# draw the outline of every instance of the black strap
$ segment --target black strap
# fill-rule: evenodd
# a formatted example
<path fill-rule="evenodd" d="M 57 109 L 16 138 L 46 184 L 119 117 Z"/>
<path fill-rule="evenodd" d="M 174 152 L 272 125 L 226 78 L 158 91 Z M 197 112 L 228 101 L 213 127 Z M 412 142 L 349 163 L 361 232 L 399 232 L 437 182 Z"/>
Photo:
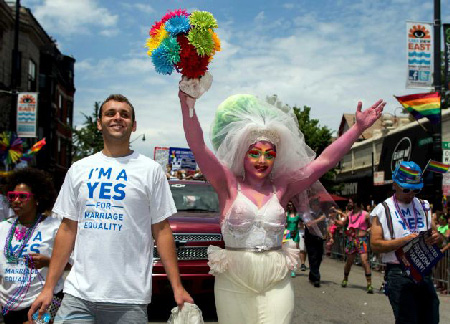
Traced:
<path fill-rule="evenodd" d="M 386 219 L 388 228 L 389 228 L 390 235 L 392 240 L 394 239 L 394 233 L 392 219 L 391 213 L 388 205 L 387 204 L 385 200 L 382 204 L 385 210 Z"/>

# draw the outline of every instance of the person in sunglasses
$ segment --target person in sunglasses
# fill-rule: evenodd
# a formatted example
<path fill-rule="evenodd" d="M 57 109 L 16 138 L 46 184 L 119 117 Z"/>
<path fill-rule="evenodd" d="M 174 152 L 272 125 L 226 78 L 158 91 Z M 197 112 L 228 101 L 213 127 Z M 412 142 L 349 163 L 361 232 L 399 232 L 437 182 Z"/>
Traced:
<path fill-rule="evenodd" d="M 270 324 L 290 324 L 294 310 L 294 291 L 289 273 L 298 262 L 299 251 L 282 243 L 286 222 L 285 205 L 296 196 L 298 213 L 309 209 L 309 196 L 323 192 L 318 179 L 341 159 L 364 130 L 368 128 L 380 117 L 385 103 L 381 100 L 362 112 L 362 102 L 358 103 L 356 117 L 357 123 L 342 136 L 334 142 L 316 159 L 314 153 L 306 144 L 293 110 L 289 107 L 270 104 L 252 95 L 240 94 L 229 97 L 218 107 L 211 129 L 211 139 L 216 155 L 211 151 L 205 143 L 201 126 L 195 112 L 195 99 L 180 90 L 179 95 L 186 139 L 203 174 L 217 192 L 220 204 L 220 224 L 226 249 L 210 246 L 208 252 L 210 271 L 215 277 L 215 301 L 219 323 L 247 324 L 251 323 Z M 310 223 L 309 227 L 316 228 L 316 224 Z M 312 192 L 316 184 L 318 193 Z"/>
<path fill-rule="evenodd" d="M 373 252 L 382 254 L 382 262 L 386 264 L 386 293 L 388 297 L 397 323 L 426 323 L 433 324 L 439 322 L 439 300 L 433 282 L 429 276 L 425 276 L 422 282 L 416 284 L 401 267 L 399 261 L 396 256 L 395 251 L 417 236 L 419 232 L 431 230 L 432 235 L 427 239 L 426 244 L 438 244 L 441 238 L 432 219 L 428 201 L 419 199 L 414 196 L 423 188 L 422 169 L 413 161 L 403 161 L 397 166 L 392 175 L 394 194 L 383 202 L 377 205 L 371 214 L 371 247 Z"/>
<path fill-rule="evenodd" d="M 5 324 L 27 322 L 27 313 L 32 303 L 42 289 L 47 272 L 51 254 L 53 249 L 55 236 L 61 222 L 58 218 L 47 216 L 54 203 L 56 193 L 50 176 L 43 171 L 31 168 L 15 170 L 8 180 L 6 196 L 14 213 L 13 217 L 7 219 L 0 223 L 0 246 L 2 250 L 0 254 L 0 301 Z M 63 280 L 60 279 L 52 292 L 62 298 Z"/>

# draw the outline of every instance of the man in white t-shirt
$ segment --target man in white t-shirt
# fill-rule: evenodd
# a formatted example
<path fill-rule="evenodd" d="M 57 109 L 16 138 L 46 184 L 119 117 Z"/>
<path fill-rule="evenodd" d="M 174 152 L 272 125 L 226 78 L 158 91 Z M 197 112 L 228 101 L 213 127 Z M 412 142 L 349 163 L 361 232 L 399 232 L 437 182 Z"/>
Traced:
<path fill-rule="evenodd" d="M 372 225 L 371 230 L 371 247 L 374 253 L 382 253 L 382 262 L 387 264 L 386 273 L 386 293 L 389 299 L 397 323 L 422 323 L 433 324 L 439 322 L 439 301 L 431 278 L 427 276 L 419 283 L 415 283 L 411 277 L 403 270 L 396 256 L 395 251 L 417 236 L 419 232 L 431 230 L 432 236 L 427 240 L 427 244 L 437 244 L 441 239 L 431 218 L 429 202 L 420 200 L 414 196 L 423 188 L 422 171 L 416 163 L 403 161 L 396 168 L 392 176 L 395 193 L 374 209 L 371 214 Z"/>
<path fill-rule="evenodd" d="M 174 240 L 167 218 L 176 212 L 165 173 L 157 162 L 130 150 L 129 141 L 131 133 L 136 130 L 134 110 L 127 98 L 121 95 L 111 95 L 101 105 L 96 126 L 103 136 L 104 146 L 102 151 L 74 163 L 68 172 L 54 207 L 53 212 L 64 218 L 57 234 L 46 282 L 42 292 L 30 308 L 29 319 L 37 309 L 41 315 L 50 303 L 53 293 L 53 287 L 61 275 L 73 249 L 74 265 L 66 279 L 64 287 L 65 296 L 54 323 L 147 323 L 147 305 L 151 300 L 153 238 L 172 287 L 176 303 L 181 307 L 186 302 L 194 302 L 182 286 L 178 270 Z"/>

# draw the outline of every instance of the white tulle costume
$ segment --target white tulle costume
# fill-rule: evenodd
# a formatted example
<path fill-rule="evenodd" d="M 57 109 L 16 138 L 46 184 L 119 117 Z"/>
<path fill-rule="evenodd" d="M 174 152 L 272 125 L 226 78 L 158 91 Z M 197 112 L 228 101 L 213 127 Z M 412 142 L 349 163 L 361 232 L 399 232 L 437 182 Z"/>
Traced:
<path fill-rule="evenodd" d="M 236 198 L 227 212 L 221 219 L 221 227 L 226 249 L 210 246 L 208 250 L 210 272 L 216 276 L 215 287 L 216 307 L 220 324 L 290 324 L 294 306 L 294 293 L 288 271 L 296 265 L 298 258 L 298 251 L 282 243 L 286 218 L 284 209 L 277 196 L 275 185 L 271 197 L 260 209 L 242 193 L 239 184 Z M 287 176 L 294 182 L 309 177 L 302 169 L 315 158 L 315 153 L 306 145 L 293 112 L 264 102 L 251 95 L 235 95 L 225 100 L 218 108 L 212 128 L 211 137 L 218 159 L 238 177 L 244 175 L 243 161 L 250 145 L 263 140 L 268 141 L 276 146 L 277 155 L 271 176 L 274 180 L 278 177 Z M 297 194 L 297 207 L 305 213 L 308 209 L 308 192 Z M 323 188 L 319 183 L 314 188 Z"/>

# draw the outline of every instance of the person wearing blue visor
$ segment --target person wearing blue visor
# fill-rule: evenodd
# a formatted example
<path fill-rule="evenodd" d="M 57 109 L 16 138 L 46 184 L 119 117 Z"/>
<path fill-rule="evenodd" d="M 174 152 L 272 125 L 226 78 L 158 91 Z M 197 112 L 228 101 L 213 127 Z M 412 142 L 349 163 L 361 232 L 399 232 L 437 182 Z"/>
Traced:
<path fill-rule="evenodd" d="M 429 202 L 416 197 L 423 187 L 422 170 L 414 161 L 403 161 L 397 165 L 392 175 L 394 194 L 383 202 L 377 205 L 371 214 L 371 247 L 373 252 L 382 254 L 382 262 L 386 264 L 386 292 L 393 310 L 396 324 L 403 323 L 428 323 L 433 324 L 439 322 L 439 300 L 430 276 L 425 276 L 421 282 L 417 283 L 403 270 L 396 256 L 395 251 L 417 236 L 419 232 L 431 230 L 431 236 L 426 240 L 426 244 L 438 244 L 441 239 L 432 220 Z"/>

